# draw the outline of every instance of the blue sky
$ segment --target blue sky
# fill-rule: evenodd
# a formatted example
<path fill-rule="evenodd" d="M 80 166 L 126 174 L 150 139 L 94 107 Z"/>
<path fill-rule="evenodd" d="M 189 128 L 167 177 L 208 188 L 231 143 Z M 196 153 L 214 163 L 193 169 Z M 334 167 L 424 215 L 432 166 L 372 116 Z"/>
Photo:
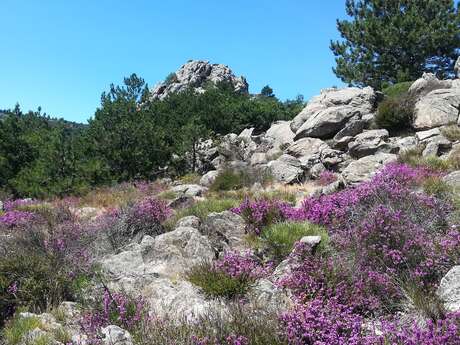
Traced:
<path fill-rule="evenodd" d="M 281 99 L 293 98 L 300 93 L 308 99 L 322 88 L 341 84 L 333 74 L 334 58 L 328 47 L 330 39 L 338 38 L 335 19 L 345 15 L 344 0 L 311 1 L 299 0 L 235 0 L 227 1 L 205 0 L 129 0 L 81 0 L 75 1 L 53 0 L 0 0 L 1 25 L 0 36 L 1 49 L 0 60 L 0 109 L 13 107 L 18 101 L 24 110 L 40 107 L 49 114 L 70 120 L 83 122 L 93 115 L 99 103 L 101 94 L 111 83 L 120 84 L 123 78 L 134 72 L 141 76 L 152 86 L 190 59 L 202 59 L 229 65 L 236 74 L 246 76 L 252 92 L 257 92 L 268 83 Z"/>

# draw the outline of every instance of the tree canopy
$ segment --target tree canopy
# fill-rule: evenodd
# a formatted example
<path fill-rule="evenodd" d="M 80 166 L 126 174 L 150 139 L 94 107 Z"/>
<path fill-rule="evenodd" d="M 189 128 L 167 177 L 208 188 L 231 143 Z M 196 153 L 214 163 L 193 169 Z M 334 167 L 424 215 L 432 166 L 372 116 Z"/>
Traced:
<path fill-rule="evenodd" d="M 330 47 L 336 58 L 337 65 L 333 70 L 337 76 L 350 85 L 365 86 L 369 85 L 379 89 L 386 85 L 406 81 L 414 80 L 420 77 L 423 72 L 431 72 L 442 78 L 452 76 L 455 61 L 459 53 L 460 43 L 460 17 L 459 6 L 452 0 L 346 0 L 346 13 L 351 18 L 344 20 L 337 20 L 337 27 L 342 37 L 340 41 L 331 41 Z"/>

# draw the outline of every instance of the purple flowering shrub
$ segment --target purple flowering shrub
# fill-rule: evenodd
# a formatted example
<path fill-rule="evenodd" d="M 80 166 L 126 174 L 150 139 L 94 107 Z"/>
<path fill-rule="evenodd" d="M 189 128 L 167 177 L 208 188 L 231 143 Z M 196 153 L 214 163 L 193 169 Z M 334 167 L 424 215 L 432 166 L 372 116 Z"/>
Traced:
<path fill-rule="evenodd" d="M 232 209 L 233 212 L 242 216 L 246 223 L 246 232 L 250 234 L 260 235 L 263 228 L 277 222 L 285 219 L 284 209 L 290 208 L 289 204 L 279 201 L 267 199 L 260 199 L 252 201 L 246 198 L 240 206 Z"/>
<path fill-rule="evenodd" d="M 195 285 L 201 288 L 206 295 L 213 297 L 224 297 L 230 299 L 237 297 L 242 297 L 256 280 L 269 275 L 272 270 L 272 263 L 262 263 L 260 259 L 256 257 L 249 251 L 244 252 L 226 252 L 223 257 L 211 263 L 203 263 L 192 268 L 187 275 L 188 280 Z"/>
<path fill-rule="evenodd" d="M 15 222 L 0 223 L 0 323 L 10 316 L 17 307 L 26 307 L 35 312 L 42 312 L 57 305 L 64 300 L 75 300 L 80 294 L 82 289 L 88 285 L 92 270 L 92 255 L 88 249 L 95 238 L 95 234 L 73 217 L 64 205 L 49 206 L 51 212 L 45 217 L 42 212 L 44 208 L 34 205 L 38 211 L 34 212 L 26 211 L 32 215 Z M 12 203 L 16 208 L 25 207 L 23 203 Z M 10 210 L 6 214 L 24 211 Z"/>
<path fill-rule="evenodd" d="M 324 186 L 326 186 L 336 181 L 337 179 L 337 175 L 332 172 L 328 170 L 324 170 L 324 171 L 320 173 L 318 181 L 319 185 Z"/>
<path fill-rule="evenodd" d="M 103 337 L 101 333 L 101 329 L 109 325 L 116 325 L 135 334 L 141 329 L 143 323 L 149 319 L 148 312 L 144 299 L 140 296 L 134 298 L 124 293 L 118 292 L 111 292 L 105 288 L 102 298 L 93 304 L 97 305 L 83 314 L 80 320 L 80 325 L 81 329 L 88 337 L 89 344 L 101 344 Z"/>
<path fill-rule="evenodd" d="M 95 220 L 94 226 L 107 234 L 110 242 L 113 248 L 118 248 L 131 242 L 140 240 L 145 235 L 155 236 L 165 232 L 163 224 L 172 214 L 172 210 L 165 201 L 151 197 L 146 197 L 133 205 L 117 209 L 109 209 L 106 213 Z"/>

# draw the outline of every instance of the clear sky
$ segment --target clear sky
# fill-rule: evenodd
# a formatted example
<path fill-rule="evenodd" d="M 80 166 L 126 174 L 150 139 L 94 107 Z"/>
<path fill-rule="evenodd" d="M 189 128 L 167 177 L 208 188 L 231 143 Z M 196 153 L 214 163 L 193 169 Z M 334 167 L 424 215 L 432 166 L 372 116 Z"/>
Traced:
<path fill-rule="evenodd" d="M 280 99 L 292 98 L 301 93 L 308 99 L 322 88 L 342 84 L 333 74 L 334 58 L 328 47 L 331 39 L 338 38 L 335 19 L 345 16 L 344 0 L 139 0 L 0 0 L 1 25 L 0 34 L 0 109 L 13 107 L 16 102 L 20 103 L 23 110 L 35 109 L 39 106 L 51 115 L 82 123 L 92 116 L 100 101 L 100 95 L 111 83 L 120 84 L 125 76 L 136 73 L 142 77 L 152 86 L 190 59 L 203 59 L 228 65 L 238 75 L 246 76 L 252 92 L 257 92 L 268 83 Z"/>

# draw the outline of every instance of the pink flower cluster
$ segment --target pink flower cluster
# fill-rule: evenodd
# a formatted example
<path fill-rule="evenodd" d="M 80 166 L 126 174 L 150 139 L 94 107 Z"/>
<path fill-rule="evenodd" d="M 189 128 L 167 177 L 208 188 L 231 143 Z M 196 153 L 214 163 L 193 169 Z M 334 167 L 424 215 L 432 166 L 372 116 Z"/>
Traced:
<path fill-rule="evenodd" d="M 337 179 L 337 175 L 332 172 L 328 170 L 324 170 L 320 175 L 318 181 L 321 186 L 326 186 L 336 181 Z"/>
<path fill-rule="evenodd" d="M 2 225 L 10 228 L 12 227 L 16 227 L 28 224 L 29 223 L 36 219 L 37 219 L 37 217 L 34 213 L 22 211 L 12 210 L 8 211 L 7 211 L 2 215 L 0 215 L 0 225 Z"/>
<path fill-rule="evenodd" d="M 231 251 L 224 254 L 222 258 L 215 261 L 212 267 L 216 270 L 224 273 L 233 278 L 243 278 L 258 279 L 266 276 L 270 274 L 273 268 L 272 263 L 263 264 L 249 251 L 241 252 Z"/>
<path fill-rule="evenodd" d="M 284 219 L 285 217 L 283 210 L 292 208 L 286 203 L 265 199 L 261 199 L 252 201 L 246 198 L 240 206 L 232 209 L 233 212 L 242 216 L 246 223 L 246 232 L 259 235 L 264 227 L 268 226 L 273 223 Z"/>
<path fill-rule="evenodd" d="M 21 207 L 22 206 L 32 205 L 37 203 L 37 201 L 32 199 L 26 198 L 28 199 L 14 199 L 6 200 L 3 205 L 3 209 L 6 211 L 11 211 L 16 210 L 16 209 Z"/>
<path fill-rule="evenodd" d="M 202 337 L 192 336 L 192 340 L 194 344 L 195 345 L 250 345 L 249 340 L 245 337 L 241 335 L 230 335 L 225 338 L 224 342 L 219 341 L 211 338 L 209 337 Z"/>
<path fill-rule="evenodd" d="M 111 324 L 117 325 L 129 331 L 134 329 L 139 326 L 144 321 L 148 319 L 147 311 L 145 303 L 142 297 L 132 298 L 122 293 L 110 292 L 106 289 L 103 296 L 100 309 L 91 311 L 84 314 L 80 321 L 80 326 L 81 328 L 89 338 L 90 344 L 100 344 L 102 337 L 100 333 L 101 329 Z"/>
<path fill-rule="evenodd" d="M 161 223 L 165 221 L 172 213 L 172 209 L 167 205 L 165 201 L 157 199 L 153 197 L 147 197 L 134 205 L 133 210 L 133 217 L 139 221 L 148 222 L 152 222 Z"/>

